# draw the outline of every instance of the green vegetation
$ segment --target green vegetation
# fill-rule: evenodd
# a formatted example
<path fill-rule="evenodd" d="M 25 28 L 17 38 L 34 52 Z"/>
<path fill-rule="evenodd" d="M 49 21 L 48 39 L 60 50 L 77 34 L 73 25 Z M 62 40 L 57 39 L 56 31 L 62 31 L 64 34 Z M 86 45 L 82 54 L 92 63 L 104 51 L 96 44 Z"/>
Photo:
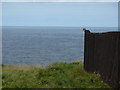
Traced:
<path fill-rule="evenodd" d="M 2 65 L 0 65 L 0 90 L 2 89 Z"/>
<path fill-rule="evenodd" d="M 71 63 L 56 63 L 48 66 L 42 67 L 35 65 L 37 66 L 23 66 L 17 65 L 19 66 L 11 65 L 4 65 L 2 66 L 3 68 L 2 79 L 3 88 L 111 88 L 108 85 L 101 80 L 99 75 L 93 74 L 86 72 L 83 68 L 83 62 L 73 62 Z"/>

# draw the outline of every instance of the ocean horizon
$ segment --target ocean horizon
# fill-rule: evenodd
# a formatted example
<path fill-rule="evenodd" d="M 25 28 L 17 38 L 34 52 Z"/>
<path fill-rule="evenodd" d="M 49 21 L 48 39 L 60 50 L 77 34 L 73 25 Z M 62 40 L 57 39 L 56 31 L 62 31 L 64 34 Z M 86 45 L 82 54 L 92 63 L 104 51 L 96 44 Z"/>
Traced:
<path fill-rule="evenodd" d="M 116 31 L 119 29 L 116 27 L 69 27 L 51 26 L 10 26 L 3 26 L 2 29 L 2 64 L 13 65 L 37 65 L 35 64 L 43 66 L 51 64 L 57 62 L 70 62 L 84 60 L 84 35 L 83 28 L 85 28 L 91 31 L 92 32 L 103 32 Z"/>

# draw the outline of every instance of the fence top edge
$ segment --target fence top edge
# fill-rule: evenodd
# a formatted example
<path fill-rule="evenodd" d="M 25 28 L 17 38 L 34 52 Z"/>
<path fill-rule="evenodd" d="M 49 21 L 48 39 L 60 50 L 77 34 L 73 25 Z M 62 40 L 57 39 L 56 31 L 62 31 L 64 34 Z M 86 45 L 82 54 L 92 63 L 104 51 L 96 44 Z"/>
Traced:
<path fill-rule="evenodd" d="M 84 27 L 83 30 L 85 33 L 98 34 L 105 34 L 110 33 L 110 34 L 114 33 L 118 34 L 119 33 L 120 35 L 120 31 L 114 31 L 102 32 L 91 32 L 90 30 L 86 30 Z"/>
<path fill-rule="evenodd" d="M 97 33 L 91 32 L 94 34 L 120 34 L 120 31 L 111 31 L 109 32 L 103 32 Z"/>

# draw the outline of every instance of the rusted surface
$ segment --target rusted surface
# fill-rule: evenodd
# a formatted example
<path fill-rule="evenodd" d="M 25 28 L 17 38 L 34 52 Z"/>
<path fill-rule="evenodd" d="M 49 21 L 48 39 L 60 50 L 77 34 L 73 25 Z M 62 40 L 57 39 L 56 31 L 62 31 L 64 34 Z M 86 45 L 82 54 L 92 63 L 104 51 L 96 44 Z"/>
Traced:
<path fill-rule="evenodd" d="M 99 73 L 104 81 L 108 83 L 111 87 L 115 88 L 119 88 L 120 87 L 119 80 L 120 80 L 119 75 L 120 77 L 119 71 L 120 73 L 119 69 L 119 65 L 120 57 L 119 59 L 120 53 L 119 43 L 120 41 L 120 32 L 118 31 L 114 32 L 98 33 L 92 33 L 88 31 L 84 30 L 85 31 L 84 50 L 84 67 L 86 71 L 91 72 Z"/>

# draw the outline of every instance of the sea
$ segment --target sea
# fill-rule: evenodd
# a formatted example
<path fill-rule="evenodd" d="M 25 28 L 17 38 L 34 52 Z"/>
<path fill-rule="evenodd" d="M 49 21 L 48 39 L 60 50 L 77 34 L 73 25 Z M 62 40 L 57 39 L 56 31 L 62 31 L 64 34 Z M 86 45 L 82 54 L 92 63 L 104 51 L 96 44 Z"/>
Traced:
<path fill-rule="evenodd" d="M 2 29 L 2 64 L 9 65 L 38 65 L 45 66 L 53 63 L 60 62 L 68 62 L 79 61 L 84 60 L 84 35 L 83 28 L 85 28 L 91 31 L 92 32 L 103 32 L 116 31 L 118 30 L 117 27 L 67 27 L 49 26 L 3 26 Z"/>

